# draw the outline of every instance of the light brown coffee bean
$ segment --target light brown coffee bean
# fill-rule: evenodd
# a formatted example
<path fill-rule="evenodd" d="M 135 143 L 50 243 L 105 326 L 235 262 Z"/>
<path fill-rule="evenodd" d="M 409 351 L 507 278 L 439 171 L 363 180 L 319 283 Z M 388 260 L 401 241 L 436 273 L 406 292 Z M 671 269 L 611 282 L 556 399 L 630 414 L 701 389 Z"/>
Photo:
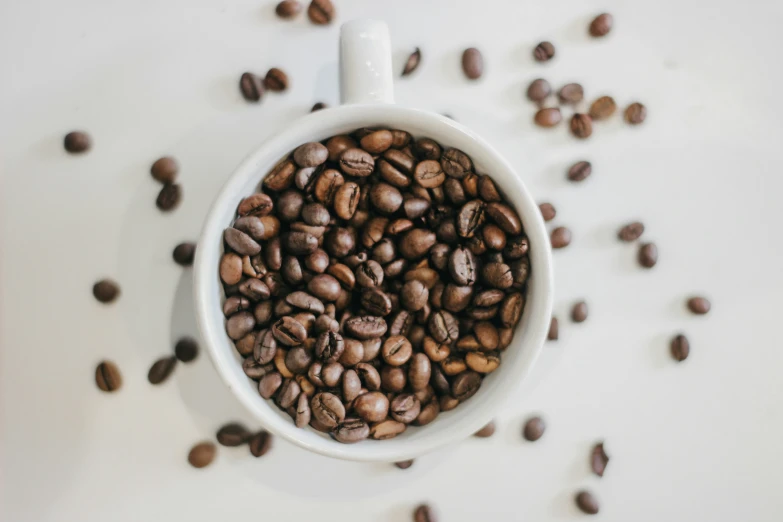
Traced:
<path fill-rule="evenodd" d="M 192 447 L 188 455 L 188 461 L 194 468 L 203 468 L 212 463 L 217 453 L 217 448 L 212 442 L 202 442 Z"/>
<path fill-rule="evenodd" d="M 483 62 L 483 58 L 479 50 L 475 48 L 468 48 L 463 52 L 462 59 L 462 68 L 464 73 L 468 79 L 475 80 L 481 77 L 484 67 Z"/>
<path fill-rule="evenodd" d="M 122 377 L 118 367 L 114 362 L 105 360 L 97 365 L 95 372 L 95 378 L 97 386 L 101 391 L 108 392 L 113 392 L 118 390 L 122 385 Z"/>

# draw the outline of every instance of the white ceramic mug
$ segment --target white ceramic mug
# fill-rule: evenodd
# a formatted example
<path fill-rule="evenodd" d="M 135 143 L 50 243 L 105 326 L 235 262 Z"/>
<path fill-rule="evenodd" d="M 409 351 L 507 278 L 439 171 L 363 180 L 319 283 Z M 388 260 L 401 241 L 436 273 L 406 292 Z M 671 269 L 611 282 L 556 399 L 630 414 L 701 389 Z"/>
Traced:
<path fill-rule="evenodd" d="M 195 301 L 200 332 L 218 373 L 237 398 L 267 430 L 306 449 L 332 457 L 362 461 L 403 461 L 468 437 L 491 420 L 502 403 L 530 371 L 544 343 L 550 323 L 553 288 L 551 253 L 548 237 L 538 207 L 511 165 L 489 144 L 459 123 L 434 113 L 394 105 L 390 43 L 387 26 L 379 21 L 357 20 L 342 25 L 341 34 L 340 70 L 342 105 L 307 115 L 282 129 L 247 158 L 226 183 L 210 209 L 198 245 L 194 269 Z M 239 201 L 257 191 L 261 181 L 271 168 L 299 145 L 352 131 L 363 127 L 399 128 L 409 132 L 415 137 L 431 137 L 443 145 L 460 149 L 472 158 L 476 172 L 489 174 L 518 212 L 529 240 L 531 270 L 525 309 L 511 344 L 502 354 L 500 367 L 486 377 L 476 395 L 452 411 L 442 413 L 428 426 L 411 428 L 395 438 L 381 441 L 367 440 L 348 446 L 310 428 L 298 429 L 286 413 L 259 395 L 256 382 L 247 378 L 242 369 L 242 360 L 225 331 L 222 303 L 225 298 L 219 277 L 219 263 L 223 250 L 222 232 L 233 222 Z"/>

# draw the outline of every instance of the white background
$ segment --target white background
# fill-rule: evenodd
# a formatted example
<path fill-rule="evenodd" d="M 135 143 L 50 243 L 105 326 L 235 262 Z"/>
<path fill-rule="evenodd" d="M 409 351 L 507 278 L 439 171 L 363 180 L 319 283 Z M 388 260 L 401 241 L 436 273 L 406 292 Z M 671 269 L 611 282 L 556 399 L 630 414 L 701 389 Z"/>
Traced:
<path fill-rule="evenodd" d="M 441 521 L 555 521 L 580 518 L 571 498 L 579 488 L 590 488 L 602 502 L 598 521 L 771 521 L 783 518 L 783 350 L 780 344 L 782 143 L 781 66 L 783 3 L 662 0 L 656 1 L 337 1 L 338 21 L 326 28 L 275 19 L 274 2 L 199 0 L 6 0 L 0 7 L 0 141 L 3 201 L 0 391 L 1 521 L 200 521 L 231 520 L 408 521 L 416 504 L 426 499 L 438 508 Z M 334 461 L 308 454 L 279 440 L 267 458 L 252 459 L 245 448 L 221 449 L 213 466 L 197 471 L 186 463 L 188 449 L 230 419 L 251 422 L 220 383 L 205 354 L 160 387 L 148 385 L 146 371 L 181 334 L 195 334 L 189 275 L 170 260 L 176 243 L 195 238 L 212 196 L 249 150 L 319 101 L 337 104 L 337 41 L 339 22 L 356 17 L 376 17 L 389 22 L 398 72 L 412 47 L 422 46 L 422 66 L 412 77 L 396 80 L 396 97 L 402 103 L 451 114 L 491 140 L 514 164 L 537 199 L 555 203 L 558 223 L 574 230 L 572 247 L 555 252 L 556 312 L 561 317 L 561 340 L 548 344 L 533 375 L 499 414 L 499 428 L 493 439 L 475 439 L 418 460 L 411 470 Z M 621 106 L 638 99 L 650 108 L 647 123 L 634 129 L 619 120 L 597 125 L 592 139 L 577 143 L 563 127 L 547 132 L 532 126 L 533 106 L 523 98 L 525 85 L 540 76 L 556 85 L 580 80 L 589 99 L 611 93 Z M 177 212 L 163 215 L 153 205 L 159 187 L 148 175 L 149 164 L 165 153 L 180 160 L 184 200 Z M 271 66 L 281 66 L 291 76 L 291 90 L 249 105 L 238 95 L 238 76 L 247 69 L 262 74 Z M 620 224 L 638 217 L 648 225 L 645 237 L 658 243 L 661 262 L 649 272 L 635 265 L 635 247 L 618 243 L 614 236 Z M 117 361 L 126 381 L 119 394 L 103 394 L 94 387 L 94 366 L 102 357 Z M 468 46 L 480 47 L 487 63 L 484 78 L 472 84 L 462 77 L 459 54 Z M 92 283 L 105 275 L 119 280 L 124 291 L 118 303 L 103 307 L 90 296 Z M 62 151 L 62 135 L 78 127 L 90 131 L 95 146 L 87 155 L 71 156 Z M 616 30 L 599 42 L 585 36 L 590 18 L 605 9 L 615 14 Z M 612 459 L 602 480 L 589 474 L 589 449 L 603 439 Z M 549 427 L 539 443 L 526 443 L 519 435 L 524 418 L 541 413 Z M 681 330 L 691 339 L 691 358 L 678 365 L 668 356 L 668 339 Z M 578 186 L 564 180 L 566 166 L 584 157 L 594 162 L 593 176 Z M 710 296 L 714 309 L 707 318 L 688 315 L 682 303 L 693 292 Z M 556 43 L 557 59 L 544 65 L 533 62 L 530 49 L 542 38 Z M 590 303 L 589 321 L 575 326 L 566 317 L 571 304 L 582 297 Z"/>

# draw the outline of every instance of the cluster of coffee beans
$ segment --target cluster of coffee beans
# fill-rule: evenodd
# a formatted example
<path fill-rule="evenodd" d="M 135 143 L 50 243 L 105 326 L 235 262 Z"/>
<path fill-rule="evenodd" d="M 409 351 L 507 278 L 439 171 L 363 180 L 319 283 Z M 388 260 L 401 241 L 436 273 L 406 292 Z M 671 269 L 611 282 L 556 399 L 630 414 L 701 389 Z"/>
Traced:
<path fill-rule="evenodd" d="M 335 9 L 331 0 L 312 0 L 309 5 L 307 11 L 308 18 L 313 24 L 320 25 L 326 25 L 331 23 L 335 15 Z M 301 13 L 303 7 L 301 2 L 297 0 L 283 0 L 277 4 L 275 11 L 278 17 L 285 19 L 293 19 Z"/>
<path fill-rule="evenodd" d="M 226 295 L 223 307 L 227 333 L 244 359 L 245 374 L 259 381 L 259 393 L 288 412 L 300 428 L 309 425 L 347 443 L 367 438 L 386 439 L 403 432 L 409 424 L 424 425 L 476 394 L 484 376 L 500 366 L 500 352 L 509 346 L 524 307 L 529 266 L 528 245 L 520 219 L 488 175 L 477 174 L 470 156 L 425 137 L 415 140 L 404 130 L 360 129 L 355 132 L 301 145 L 265 177 L 261 191 L 240 201 L 235 222 L 224 233 L 225 250 L 219 269 Z"/>

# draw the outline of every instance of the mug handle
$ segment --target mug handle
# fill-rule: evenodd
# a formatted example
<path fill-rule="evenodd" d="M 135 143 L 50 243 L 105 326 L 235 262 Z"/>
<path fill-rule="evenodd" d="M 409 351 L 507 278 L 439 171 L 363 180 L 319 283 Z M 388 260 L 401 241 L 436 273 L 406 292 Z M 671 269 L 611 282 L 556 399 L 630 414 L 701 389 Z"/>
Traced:
<path fill-rule="evenodd" d="M 394 104 L 391 48 L 388 27 L 383 21 L 359 19 L 341 25 L 340 42 L 340 92 L 342 104 Z"/>

